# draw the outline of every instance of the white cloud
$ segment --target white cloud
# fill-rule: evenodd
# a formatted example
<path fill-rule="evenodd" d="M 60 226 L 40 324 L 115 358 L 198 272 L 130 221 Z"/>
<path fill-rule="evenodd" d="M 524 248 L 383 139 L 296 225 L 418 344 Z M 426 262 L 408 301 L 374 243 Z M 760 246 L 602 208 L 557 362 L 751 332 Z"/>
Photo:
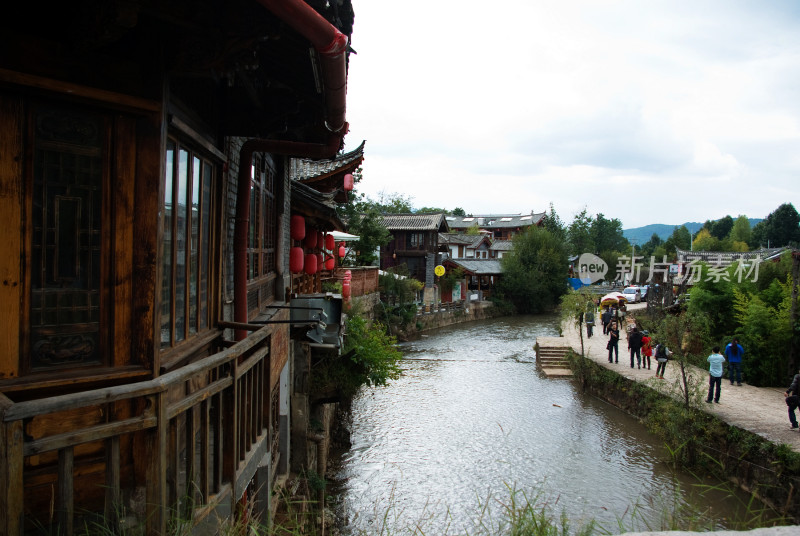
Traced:
<path fill-rule="evenodd" d="M 586 1 L 434 1 L 408 0 L 400 4 L 354 0 L 356 14 L 348 89 L 349 148 L 367 139 L 362 190 L 370 195 L 382 191 L 411 195 L 416 206 L 460 207 L 470 212 L 520 212 L 548 210 L 550 201 L 566 221 L 583 208 L 622 220 L 624 228 L 654 223 L 679 223 L 740 214 L 762 218 L 785 201 L 800 203 L 800 26 L 800 5 L 786 0 L 759 4 L 729 1 L 690 2 Z M 654 207 L 631 205 L 629 195 L 658 200 Z"/>

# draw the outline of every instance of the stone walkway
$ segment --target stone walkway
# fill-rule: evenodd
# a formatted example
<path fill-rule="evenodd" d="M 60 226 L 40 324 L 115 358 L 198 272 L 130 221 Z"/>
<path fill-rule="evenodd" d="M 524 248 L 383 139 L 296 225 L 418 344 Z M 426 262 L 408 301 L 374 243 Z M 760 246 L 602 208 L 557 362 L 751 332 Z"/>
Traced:
<path fill-rule="evenodd" d="M 791 429 L 783 393 L 788 385 L 774 388 L 755 387 L 745 384 L 741 386 L 731 385 L 727 378 L 723 378 L 719 405 L 703 403 L 701 409 L 720 418 L 730 424 L 757 434 L 777 444 L 785 443 L 797 452 L 800 452 L 800 432 Z M 670 384 L 677 381 L 680 375 L 678 365 L 673 361 L 668 362 L 664 381 L 655 379 L 656 360 L 652 358 L 651 370 L 634 368 L 630 368 L 630 356 L 625 339 L 625 331 L 621 330 L 619 363 L 609 363 L 606 345 L 609 337 L 602 335 L 602 325 L 598 323 L 594 331 L 595 335 L 591 338 L 586 338 L 584 328 L 584 347 L 586 356 L 601 366 L 617 371 L 622 376 L 641 382 L 647 382 L 657 387 L 662 384 L 664 390 L 668 389 Z M 580 338 L 573 325 L 564 327 L 564 337 L 537 337 L 537 343 L 542 346 L 570 346 L 579 354 L 581 347 Z M 646 304 L 633 304 L 628 306 L 628 316 L 636 316 L 636 312 L 645 310 Z M 694 369 L 701 377 L 707 393 L 708 377 L 708 370 Z"/>

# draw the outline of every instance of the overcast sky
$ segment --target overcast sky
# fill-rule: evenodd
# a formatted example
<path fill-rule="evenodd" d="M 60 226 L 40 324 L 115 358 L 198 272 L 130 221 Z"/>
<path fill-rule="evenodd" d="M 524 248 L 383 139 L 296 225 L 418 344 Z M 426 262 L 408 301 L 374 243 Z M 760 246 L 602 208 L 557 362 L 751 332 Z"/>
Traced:
<path fill-rule="evenodd" d="M 548 211 L 550 202 L 567 223 L 583 209 L 621 220 L 625 229 L 653 223 L 677 224 L 743 214 L 760 219 L 787 201 L 800 210 L 800 2 L 796 0 L 718 1 L 426 0 L 353 0 L 355 19 L 348 80 L 347 115 L 351 130 L 345 139 L 348 151 L 366 139 L 364 179 L 357 189 L 376 199 L 381 192 L 411 196 L 414 207 L 462 208 L 468 213 L 522 213 Z"/>

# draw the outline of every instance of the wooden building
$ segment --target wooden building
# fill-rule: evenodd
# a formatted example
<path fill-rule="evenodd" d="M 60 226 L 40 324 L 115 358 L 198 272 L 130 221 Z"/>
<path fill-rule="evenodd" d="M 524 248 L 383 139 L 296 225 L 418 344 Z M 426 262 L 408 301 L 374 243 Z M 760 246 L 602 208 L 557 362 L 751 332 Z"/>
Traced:
<path fill-rule="evenodd" d="M 0 26 L 0 217 L 3 223 L 0 310 L 6 335 L 0 353 L 0 534 L 16 535 L 35 526 L 51 527 L 52 533 L 71 534 L 79 512 L 100 512 L 110 524 L 124 511 L 145 522 L 148 534 L 164 534 L 171 514 L 200 519 L 218 505 L 233 509 L 248 493 L 267 511 L 271 486 L 290 451 L 284 402 L 290 401 L 288 370 L 293 354 L 309 345 L 305 335 L 320 322 L 312 305 L 298 318 L 290 308 L 305 293 L 318 292 L 319 273 L 289 273 L 290 247 L 304 247 L 304 255 L 325 255 L 320 246 L 303 245 L 291 239 L 291 215 L 302 215 L 309 236 L 340 227 L 331 207 L 354 160 L 332 167 L 320 187 L 291 180 L 291 157 L 335 160 L 346 132 L 345 103 L 348 53 L 353 16 L 350 0 L 327 2 L 316 0 L 162 0 L 78 0 L 65 3 L 16 3 L 5 7 Z"/>
<path fill-rule="evenodd" d="M 439 244 L 439 233 L 445 233 L 450 230 L 443 214 L 387 214 L 382 217 L 381 223 L 392 235 L 392 240 L 380 252 L 380 269 L 385 270 L 402 265 L 406 265 L 410 276 L 424 283 L 433 284 L 433 270 L 437 262 L 437 255 L 447 250 Z"/>

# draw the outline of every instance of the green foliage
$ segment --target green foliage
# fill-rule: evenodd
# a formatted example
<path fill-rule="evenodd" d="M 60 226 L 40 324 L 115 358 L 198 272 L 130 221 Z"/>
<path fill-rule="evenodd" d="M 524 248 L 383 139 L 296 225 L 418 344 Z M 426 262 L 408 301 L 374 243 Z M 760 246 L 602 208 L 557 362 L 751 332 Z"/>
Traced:
<path fill-rule="evenodd" d="M 407 266 L 403 265 L 388 269 L 385 273 L 379 276 L 379 285 L 382 295 L 382 300 L 387 303 L 394 305 L 402 305 L 415 302 L 417 293 L 425 286 L 422 282 L 410 277 Z"/>
<path fill-rule="evenodd" d="M 465 276 L 463 269 L 459 268 L 455 268 L 446 272 L 445 275 L 439 278 L 439 285 L 441 289 L 445 291 L 449 291 L 453 289 L 454 284 L 458 282 L 463 280 Z"/>
<path fill-rule="evenodd" d="M 567 255 L 562 242 L 545 229 L 534 226 L 514 237 L 512 251 L 501 259 L 504 274 L 497 286 L 500 297 L 511 302 L 519 313 L 533 313 L 554 310 L 560 297 L 567 291 L 566 275 L 568 268 Z"/>
<path fill-rule="evenodd" d="M 753 228 L 751 239 L 751 245 L 753 248 L 764 247 L 780 247 L 790 245 L 797 246 L 800 242 L 800 216 L 792 203 L 786 203 L 781 205 Z"/>
<path fill-rule="evenodd" d="M 581 344 L 581 355 L 585 354 L 584 348 L 583 329 L 582 327 L 587 315 L 591 315 L 593 319 L 596 314 L 595 296 L 585 286 L 577 291 L 571 290 L 566 294 L 561 297 L 561 301 L 560 310 L 562 322 L 566 322 L 574 325 L 579 333 Z"/>
<path fill-rule="evenodd" d="M 362 316 L 355 315 L 347 318 L 345 342 L 342 356 L 332 355 L 313 365 L 311 376 L 312 391 L 317 392 L 334 392 L 343 399 L 349 400 L 362 385 L 385 385 L 389 380 L 396 379 L 400 374 L 399 362 L 403 355 L 397 350 L 395 338 L 388 335 L 383 324 L 376 322 L 370 325 Z"/>
<path fill-rule="evenodd" d="M 396 347 L 396 339 L 386 333 L 385 326 L 376 322 L 371 325 L 361 316 L 349 317 L 347 323 L 346 336 L 342 360 L 348 360 L 350 365 L 348 368 L 356 381 L 357 387 L 363 384 L 374 386 L 384 385 L 390 380 L 398 378 L 400 374 L 399 362 L 402 358 L 402 354 Z"/>
<path fill-rule="evenodd" d="M 551 201 L 549 212 L 545 217 L 543 226 L 554 236 L 564 241 L 567 239 L 567 230 L 564 223 L 556 212 Z"/>

